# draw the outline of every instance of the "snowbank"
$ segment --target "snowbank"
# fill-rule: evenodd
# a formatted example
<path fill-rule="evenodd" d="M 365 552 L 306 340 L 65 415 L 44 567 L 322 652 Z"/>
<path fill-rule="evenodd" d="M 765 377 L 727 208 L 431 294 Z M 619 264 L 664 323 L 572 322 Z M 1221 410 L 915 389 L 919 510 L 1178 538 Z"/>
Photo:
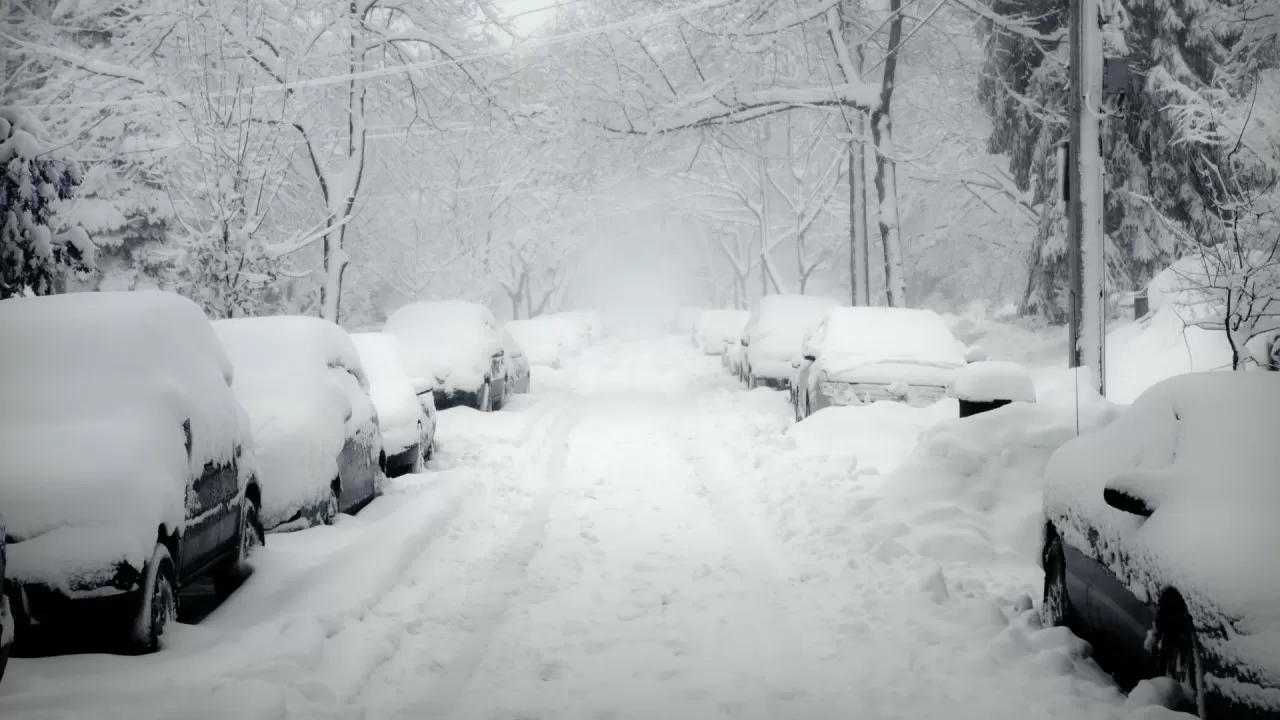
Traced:
<path fill-rule="evenodd" d="M 1274 552 L 1280 545 L 1280 526 L 1275 522 L 1280 496 L 1276 473 L 1280 465 L 1280 383 L 1273 374 L 1260 373 L 1194 373 L 1166 380 L 1151 388 L 1104 430 L 1074 440 L 1055 455 L 1048 470 L 1044 507 L 1064 541 L 1094 556 L 1109 557 L 1116 553 L 1130 560 L 1112 569 L 1130 573 L 1121 579 L 1140 597 L 1154 602 L 1168 588 L 1177 588 L 1197 618 L 1209 618 L 1210 630 L 1202 639 L 1211 654 L 1265 669 L 1264 685 L 1280 689 L 1280 575 L 1274 572 Z M 1146 519 L 1112 508 L 1103 499 L 1107 488 L 1123 491 L 1149 504 L 1155 511 Z"/>
<path fill-rule="evenodd" d="M 316 506 L 327 498 L 332 481 L 338 477 L 337 460 L 347 437 L 354 436 L 372 422 L 374 407 L 368 396 L 369 380 L 354 344 L 342 328 L 321 318 L 281 316 L 220 320 L 213 326 L 236 367 L 235 392 L 251 416 L 263 482 L 263 524 L 270 528 L 288 520 L 300 510 Z"/>
<path fill-rule="evenodd" d="M 233 369 L 201 309 L 176 294 L 156 292 L 101 293 L 4 300 L 0 307 L 0 443 L 0 500 L 10 537 L 25 541 L 9 545 L 9 573 L 14 580 L 45 582 L 69 592 L 94 586 L 100 571 L 122 561 L 140 570 L 152 554 L 158 525 L 180 530 L 187 519 L 186 487 L 207 463 L 230 464 L 237 446 L 245 447 L 240 463 L 242 484 L 254 470 L 248 420 L 229 387 Z M 182 426 L 190 422 L 190 452 Z"/>
<path fill-rule="evenodd" d="M 429 421 L 415 392 L 414 385 L 401 364 L 399 343 L 393 334 L 376 333 L 352 333 L 350 337 L 357 350 L 370 382 L 370 396 L 376 409 L 384 447 L 388 456 L 396 455 L 422 441 L 420 428 L 426 427 Z"/>
<path fill-rule="evenodd" d="M 387 320 L 383 330 L 396 336 L 401 344 L 401 357 L 405 368 L 411 376 L 436 379 L 444 391 L 451 392 L 455 390 L 474 391 L 481 387 L 490 370 L 492 356 L 502 349 L 496 321 L 488 308 L 477 303 L 459 301 L 414 302 L 397 309 Z"/>
<path fill-rule="evenodd" d="M 977 402 L 986 402 L 1002 400 L 1032 403 L 1036 402 L 1036 389 L 1031 375 L 1020 364 L 1004 361 L 982 361 L 969 364 L 956 372 L 954 379 L 954 395 L 961 400 Z"/>

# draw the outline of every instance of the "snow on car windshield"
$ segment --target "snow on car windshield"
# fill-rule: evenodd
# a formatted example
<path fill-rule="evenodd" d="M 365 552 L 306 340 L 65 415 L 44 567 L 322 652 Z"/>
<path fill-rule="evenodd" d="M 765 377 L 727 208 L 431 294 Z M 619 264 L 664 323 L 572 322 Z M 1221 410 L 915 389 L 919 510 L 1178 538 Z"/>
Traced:
<path fill-rule="evenodd" d="M 773 295 L 762 299 L 745 331 L 750 341 L 749 352 L 762 351 L 783 360 L 800 351 L 800 344 L 805 334 L 831 309 L 839 306 L 839 302 L 833 299 L 819 296 Z"/>
<path fill-rule="evenodd" d="M 827 317 L 827 328 L 821 350 L 823 358 L 846 364 L 853 362 L 903 361 L 959 367 L 964 364 L 964 357 L 959 344 L 940 316 L 930 310 L 858 307 L 834 309 Z"/>

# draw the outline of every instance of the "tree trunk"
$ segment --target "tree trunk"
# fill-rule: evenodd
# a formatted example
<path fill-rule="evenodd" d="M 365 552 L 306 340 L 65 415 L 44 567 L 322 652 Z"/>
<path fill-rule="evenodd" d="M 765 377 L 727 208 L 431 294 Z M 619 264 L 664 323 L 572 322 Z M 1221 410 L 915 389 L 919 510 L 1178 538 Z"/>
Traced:
<path fill-rule="evenodd" d="M 851 263 L 851 285 L 853 306 L 870 306 L 870 280 L 867 223 L 865 154 L 861 138 L 849 143 L 850 223 Z M 863 135 L 865 117 L 859 112 L 855 125 L 855 134 Z"/>
<path fill-rule="evenodd" d="M 876 183 L 879 205 L 879 225 L 884 253 L 887 304 L 891 307 L 904 307 L 906 303 L 899 221 L 898 197 L 896 182 L 896 164 L 893 158 L 896 152 L 893 143 L 890 111 L 895 79 L 898 47 L 901 43 L 902 27 L 901 0 L 890 0 L 891 21 L 879 104 L 871 116 L 872 132 L 876 150 Z"/>

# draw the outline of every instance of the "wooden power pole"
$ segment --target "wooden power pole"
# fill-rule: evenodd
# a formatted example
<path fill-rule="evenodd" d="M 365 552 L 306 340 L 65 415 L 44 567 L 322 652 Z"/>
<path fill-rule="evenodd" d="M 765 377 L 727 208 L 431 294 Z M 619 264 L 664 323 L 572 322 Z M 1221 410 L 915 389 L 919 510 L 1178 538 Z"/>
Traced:
<path fill-rule="evenodd" d="M 1067 156 L 1068 172 L 1067 190 L 1068 238 L 1071 291 L 1069 363 L 1071 367 L 1087 366 L 1092 373 L 1095 390 L 1105 395 L 1105 240 L 1103 228 L 1103 171 L 1100 141 L 1104 64 L 1098 0 L 1070 0 L 1070 47 L 1071 125 Z"/>

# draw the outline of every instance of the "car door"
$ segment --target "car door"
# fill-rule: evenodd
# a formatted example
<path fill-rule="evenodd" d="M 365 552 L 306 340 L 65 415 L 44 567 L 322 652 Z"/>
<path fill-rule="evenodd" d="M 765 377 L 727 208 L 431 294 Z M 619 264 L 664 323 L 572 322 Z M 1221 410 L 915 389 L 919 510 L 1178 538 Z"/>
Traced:
<path fill-rule="evenodd" d="M 1120 578 L 1129 559 L 1128 554 L 1122 545 L 1103 548 L 1097 540 L 1099 536 L 1096 530 L 1089 528 L 1088 535 L 1091 541 L 1089 550 L 1082 551 L 1069 547 L 1065 548 L 1068 572 L 1068 592 L 1074 601 L 1076 594 L 1085 595 L 1083 610 L 1088 626 L 1094 631 L 1098 640 L 1136 671 L 1145 673 L 1149 667 L 1150 654 L 1146 647 L 1147 634 L 1154 622 L 1154 610 L 1144 597 L 1139 597 Z"/>
<path fill-rule="evenodd" d="M 797 385 L 798 401 L 803 403 L 803 411 L 806 416 L 812 412 L 812 399 L 817 389 L 818 360 L 821 354 L 822 343 L 826 333 L 827 323 L 825 319 L 817 324 L 806 336 L 802 344 L 802 364 L 797 376 L 798 380 Z"/>
<path fill-rule="evenodd" d="M 181 539 L 180 557 L 175 559 L 180 582 L 193 575 L 218 558 L 227 542 L 228 518 L 235 510 L 238 491 L 238 477 L 234 462 L 217 463 L 209 462 L 198 471 L 193 470 L 186 499 L 187 523 Z M 189 458 L 191 450 L 191 426 L 189 420 L 183 426 Z M 233 535 L 235 526 L 233 521 L 230 526 Z"/>
<path fill-rule="evenodd" d="M 341 489 L 339 504 L 340 510 L 344 511 L 361 506 L 373 497 L 377 490 L 379 469 L 380 437 L 376 431 L 376 413 L 371 422 L 355 423 L 355 415 L 346 428 L 346 438 L 338 459 L 338 466 Z M 371 404 L 357 377 L 347 368 L 336 366 L 330 369 L 336 380 L 352 400 L 353 407 L 362 402 Z"/>

